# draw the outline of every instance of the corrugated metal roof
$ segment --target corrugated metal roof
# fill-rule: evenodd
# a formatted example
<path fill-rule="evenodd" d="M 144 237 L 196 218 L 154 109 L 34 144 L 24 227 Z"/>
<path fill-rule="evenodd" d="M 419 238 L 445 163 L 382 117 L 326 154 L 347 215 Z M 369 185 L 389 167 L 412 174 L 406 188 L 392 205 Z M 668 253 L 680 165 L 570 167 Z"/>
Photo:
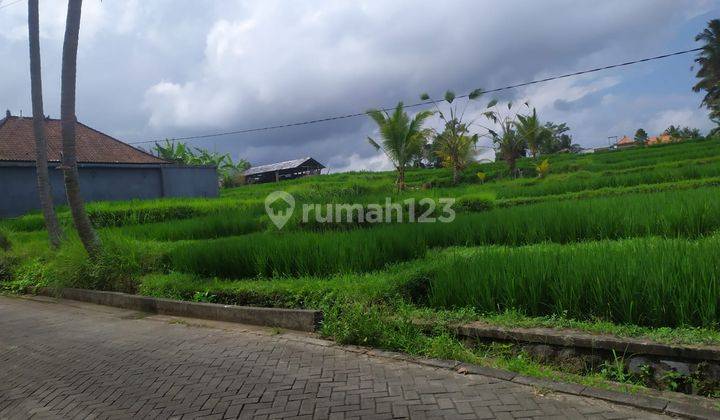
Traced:
<path fill-rule="evenodd" d="M 114 163 L 137 164 L 159 164 L 168 162 L 131 146 L 76 121 L 76 145 L 78 162 L 85 163 Z M 0 161 L 17 161 L 32 162 L 36 161 L 35 141 L 32 118 L 24 117 L 8 116 L 0 121 Z M 61 159 L 62 148 L 61 121 L 54 119 L 45 119 L 48 155 L 48 161 L 58 163 Z"/>
<path fill-rule="evenodd" d="M 268 172 L 273 172 L 281 170 L 293 169 L 302 167 L 307 162 L 311 160 L 317 163 L 318 162 L 308 156 L 304 158 L 298 159 L 281 162 L 253 167 L 250 168 L 244 172 L 245 176 Z M 324 168 L 323 164 L 317 164 L 322 168 Z"/>

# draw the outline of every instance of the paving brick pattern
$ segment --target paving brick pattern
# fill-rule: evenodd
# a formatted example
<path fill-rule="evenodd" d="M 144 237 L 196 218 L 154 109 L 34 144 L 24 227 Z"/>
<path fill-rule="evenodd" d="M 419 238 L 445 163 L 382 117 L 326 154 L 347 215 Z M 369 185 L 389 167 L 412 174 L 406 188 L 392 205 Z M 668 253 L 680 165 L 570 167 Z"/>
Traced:
<path fill-rule="evenodd" d="M 295 333 L 273 335 L 266 330 L 220 323 L 197 325 L 173 318 L 154 316 L 144 317 L 129 311 L 71 302 L 56 303 L 0 297 L 0 418 L 171 418 L 346 419 L 435 418 L 439 419 L 488 418 L 512 419 L 523 418 L 647 418 L 660 417 L 653 414 L 596 400 L 558 394 L 543 395 L 530 387 L 477 375 L 462 375 L 448 371 L 385 358 L 356 353 Z"/>

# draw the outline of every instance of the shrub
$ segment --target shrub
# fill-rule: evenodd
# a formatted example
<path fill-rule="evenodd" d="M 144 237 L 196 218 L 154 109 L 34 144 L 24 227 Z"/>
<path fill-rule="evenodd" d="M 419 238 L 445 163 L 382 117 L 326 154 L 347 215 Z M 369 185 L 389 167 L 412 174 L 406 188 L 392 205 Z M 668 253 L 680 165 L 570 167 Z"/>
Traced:
<path fill-rule="evenodd" d="M 536 166 L 536 170 L 538 178 L 544 178 L 549 174 L 550 170 L 550 164 L 548 159 L 544 159 L 540 164 Z"/>
<path fill-rule="evenodd" d="M 10 250 L 11 246 L 11 244 L 8 238 L 7 234 L 0 230 L 0 251 L 4 251 L 6 252 Z"/>
<path fill-rule="evenodd" d="M 137 280 L 144 274 L 162 269 L 161 258 L 161 252 L 158 245 L 140 242 L 121 236 L 105 234 L 102 238 L 103 246 L 100 255 L 94 260 L 90 259 L 82 246 L 76 238 L 70 239 L 64 244 L 51 264 L 46 268 L 48 272 L 44 275 L 53 281 L 55 286 L 105 290 L 133 293 L 137 292 Z"/>
<path fill-rule="evenodd" d="M 457 204 L 462 210 L 476 212 L 491 210 L 494 206 L 494 201 L 491 195 L 485 194 L 467 194 L 469 195 L 464 195 L 458 198 L 456 202 Z"/>

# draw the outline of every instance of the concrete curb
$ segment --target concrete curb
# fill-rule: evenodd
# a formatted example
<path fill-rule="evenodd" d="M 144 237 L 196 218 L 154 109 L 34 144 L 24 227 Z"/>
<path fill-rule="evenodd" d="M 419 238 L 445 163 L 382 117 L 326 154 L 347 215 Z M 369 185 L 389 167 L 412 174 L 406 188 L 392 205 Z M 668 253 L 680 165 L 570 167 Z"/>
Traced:
<path fill-rule="evenodd" d="M 408 362 L 468 375 L 480 375 L 564 394 L 598 399 L 621 405 L 637 408 L 644 410 L 687 418 L 707 420 L 720 418 L 720 410 L 710 408 L 715 402 L 706 398 L 663 391 L 647 390 L 637 393 L 630 393 L 591 387 L 578 384 L 560 382 L 522 375 L 509 371 L 469 364 L 451 360 L 422 358 L 410 356 L 403 353 L 352 346 L 336 345 L 347 351 L 364 354 L 368 356 L 386 358 Z"/>
<path fill-rule="evenodd" d="M 463 337 L 481 339 L 521 342 L 590 349 L 591 350 L 597 349 L 618 352 L 622 354 L 647 355 L 697 361 L 720 361 L 720 346 L 704 346 L 672 345 L 637 339 L 620 337 L 604 334 L 595 334 L 574 330 L 560 330 L 548 328 L 506 328 L 486 324 L 474 323 L 455 327 L 456 334 Z"/>
<path fill-rule="evenodd" d="M 311 332 L 316 331 L 322 319 L 322 312 L 313 310 L 266 308 L 229 305 L 195 302 L 180 301 L 114 292 L 67 288 L 61 289 L 42 288 L 36 292 L 41 295 L 80 301 L 146 312 L 168 315 L 247 324 L 260 326 L 277 327 L 292 330 Z"/>

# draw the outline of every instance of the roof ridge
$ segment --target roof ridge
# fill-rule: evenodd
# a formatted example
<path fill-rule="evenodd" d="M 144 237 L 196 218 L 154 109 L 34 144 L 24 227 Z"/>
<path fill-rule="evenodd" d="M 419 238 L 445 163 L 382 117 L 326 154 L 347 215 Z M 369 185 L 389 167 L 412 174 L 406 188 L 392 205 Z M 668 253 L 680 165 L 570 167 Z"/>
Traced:
<path fill-rule="evenodd" d="M 76 119 L 76 124 L 79 124 L 85 127 L 114 141 L 122 145 L 130 148 L 144 154 L 167 163 L 171 163 L 166 160 L 153 155 L 152 154 L 140 149 L 113 137 L 114 136 L 108 135 L 108 134 L 93 128 L 81 122 Z"/>

